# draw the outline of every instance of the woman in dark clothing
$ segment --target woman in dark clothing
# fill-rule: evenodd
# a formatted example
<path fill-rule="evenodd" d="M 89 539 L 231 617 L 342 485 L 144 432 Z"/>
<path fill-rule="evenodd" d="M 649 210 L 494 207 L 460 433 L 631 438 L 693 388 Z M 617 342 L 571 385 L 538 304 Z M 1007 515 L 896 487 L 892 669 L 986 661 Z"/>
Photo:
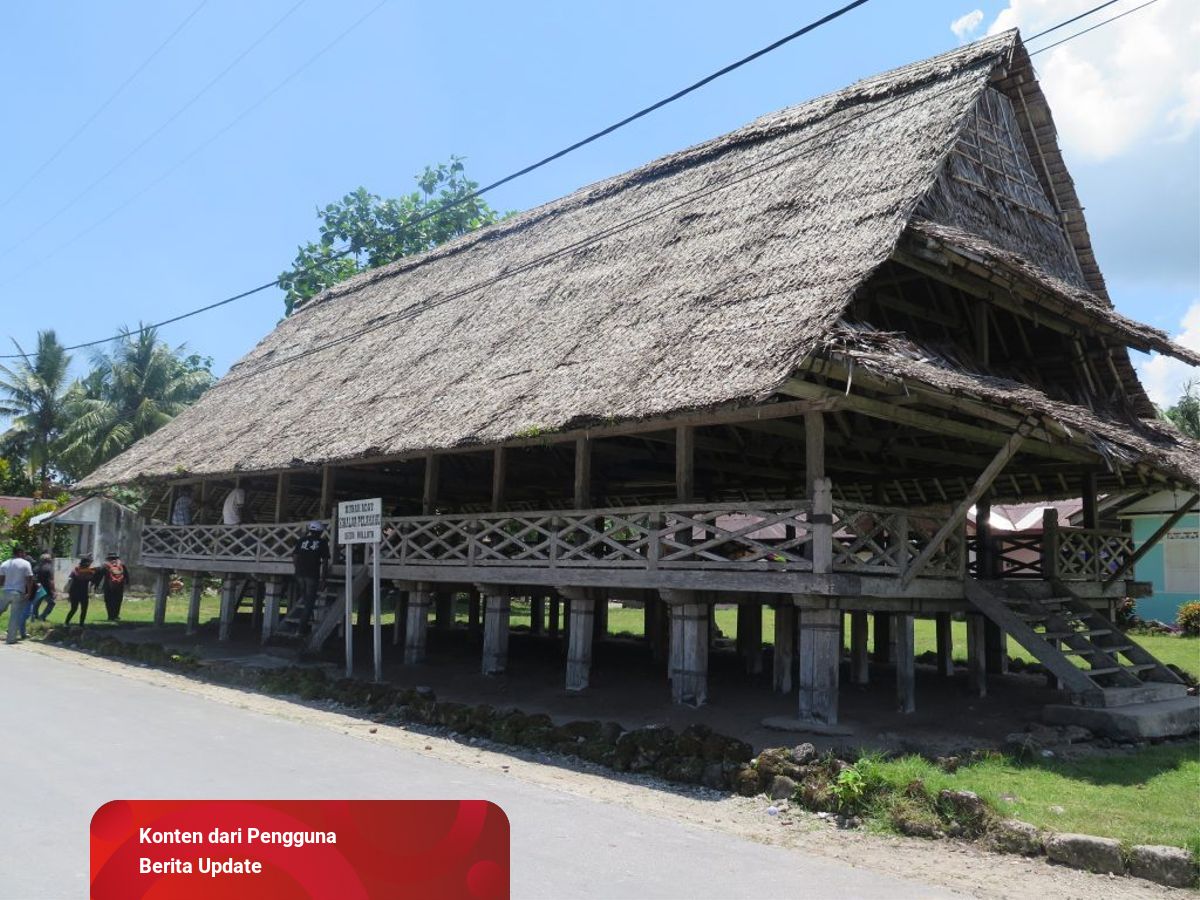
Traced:
<path fill-rule="evenodd" d="M 111 553 L 106 556 L 104 564 L 97 568 L 93 577 L 94 583 L 101 588 L 105 604 L 108 621 L 118 621 L 123 600 L 127 578 L 127 573 L 125 567 L 118 554 Z"/>
<path fill-rule="evenodd" d="M 77 610 L 80 612 L 79 625 L 84 626 L 88 609 L 88 597 L 90 588 L 97 571 L 91 565 L 92 561 L 91 557 L 85 556 L 80 558 L 79 565 L 75 567 L 69 575 L 67 581 L 67 589 L 70 608 L 66 616 L 65 623 L 70 623 Z"/>
<path fill-rule="evenodd" d="M 39 608 L 42 601 L 35 601 L 30 610 L 30 619 L 46 621 L 56 604 L 57 594 L 54 578 L 54 567 L 53 558 L 50 553 L 43 553 L 35 570 L 35 581 L 45 592 L 44 601 L 45 605 L 39 612 Z"/>

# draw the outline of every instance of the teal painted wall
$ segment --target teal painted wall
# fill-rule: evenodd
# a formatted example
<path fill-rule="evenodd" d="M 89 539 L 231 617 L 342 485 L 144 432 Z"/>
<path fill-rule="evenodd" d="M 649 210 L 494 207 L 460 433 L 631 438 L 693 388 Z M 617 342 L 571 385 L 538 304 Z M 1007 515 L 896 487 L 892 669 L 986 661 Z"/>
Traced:
<path fill-rule="evenodd" d="M 1154 590 L 1153 596 L 1137 600 L 1137 614 L 1145 619 L 1155 619 L 1170 624 L 1174 624 L 1179 606 L 1184 603 L 1200 600 L 1195 594 L 1168 593 L 1165 589 L 1164 556 L 1164 541 L 1160 541 L 1136 565 L 1135 574 L 1136 580 L 1153 582 Z M 1167 517 L 1162 516 L 1140 516 L 1132 519 L 1132 530 L 1135 547 L 1141 547 L 1161 526 Z M 1200 527 L 1200 514 L 1188 514 L 1175 527 L 1181 530 L 1194 530 Z"/>

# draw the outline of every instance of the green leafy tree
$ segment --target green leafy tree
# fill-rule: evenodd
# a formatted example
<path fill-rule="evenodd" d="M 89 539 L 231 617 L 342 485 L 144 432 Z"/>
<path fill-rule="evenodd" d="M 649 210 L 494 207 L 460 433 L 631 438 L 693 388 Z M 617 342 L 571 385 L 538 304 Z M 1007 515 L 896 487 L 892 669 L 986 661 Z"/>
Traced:
<path fill-rule="evenodd" d="M 1185 386 L 1183 394 L 1177 402 L 1163 412 L 1163 417 L 1171 422 L 1183 433 L 1196 440 L 1200 440 L 1200 384 L 1195 381 L 1189 381 Z"/>
<path fill-rule="evenodd" d="M 320 239 L 301 246 L 291 268 L 280 276 L 280 286 L 286 290 L 285 304 L 287 314 L 323 290 L 358 273 L 437 246 L 454 238 L 502 218 L 480 198 L 466 199 L 479 185 L 466 177 L 462 158 L 452 156 L 449 162 L 425 169 L 416 179 L 418 190 L 397 198 L 383 198 L 361 187 L 317 212 L 320 220 Z M 438 213 L 433 211 L 457 201 L 456 205 Z M 347 247 L 350 251 L 343 256 L 339 249 Z"/>
<path fill-rule="evenodd" d="M 11 417 L 9 427 L 0 437 L 6 459 L 23 461 L 31 480 L 39 483 L 43 491 L 48 490 L 51 472 L 54 468 L 53 449 L 65 423 L 70 357 L 52 330 L 38 332 L 36 352 L 29 354 L 14 339 L 13 343 L 20 355 L 14 365 L 0 365 L 0 415 Z"/>
<path fill-rule="evenodd" d="M 159 338 L 155 328 L 134 332 L 125 328 L 109 350 L 94 354 L 92 371 L 72 386 L 68 396 L 69 421 L 57 448 L 62 470 L 72 477 L 80 477 L 164 425 L 197 399 L 213 382 L 211 359 L 188 353 L 184 345 L 173 348 Z"/>

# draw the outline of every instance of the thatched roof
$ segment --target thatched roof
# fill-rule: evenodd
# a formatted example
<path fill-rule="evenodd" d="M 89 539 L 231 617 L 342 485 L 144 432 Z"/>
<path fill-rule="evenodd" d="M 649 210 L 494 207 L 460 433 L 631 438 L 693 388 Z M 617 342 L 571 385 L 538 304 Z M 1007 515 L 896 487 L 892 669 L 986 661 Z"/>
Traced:
<path fill-rule="evenodd" d="M 434 251 L 373 270 L 327 291 L 268 335 L 190 410 L 84 480 L 87 487 L 142 479 L 257 471 L 499 442 L 516 436 L 767 398 L 828 338 L 858 287 L 891 255 L 986 90 L 1027 70 L 1014 89 L 1045 106 L 1014 31 L 858 83 L 839 92 L 763 117 L 747 126 L 456 240 Z M 1108 306 L 1080 214 L 1069 229 L 1079 277 L 1052 287 L 1145 342 L 1149 329 L 1116 317 Z M 1047 173 L 1046 187 L 1064 197 L 1070 181 L 1064 170 Z M 1154 333 L 1158 350 L 1176 352 L 1164 335 Z"/>

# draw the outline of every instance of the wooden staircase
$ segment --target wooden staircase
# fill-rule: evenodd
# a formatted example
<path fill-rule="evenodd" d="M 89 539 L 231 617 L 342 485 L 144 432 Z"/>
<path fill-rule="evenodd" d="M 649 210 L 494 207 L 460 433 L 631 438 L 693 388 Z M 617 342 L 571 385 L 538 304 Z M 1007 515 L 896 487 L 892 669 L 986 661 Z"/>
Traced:
<path fill-rule="evenodd" d="M 1004 580 L 988 581 L 966 580 L 966 596 L 975 608 L 1007 633 L 1056 676 L 1074 706 L 1113 707 L 1186 697 L 1187 687 L 1174 672 L 1062 584 L 1057 582 Z"/>
<path fill-rule="evenodd" d="M 304 644 L 308 651 L 319 651 L 325 643 L 344 622 L 345 610 L 345 580 L 330 578 L 326 584 L 323 592 L 318 593 L 310 624 L 311 629 Z M 282 619 L 271 639 L 305 640 L 305 636 L 300 632 L 300 603 L 296 602 Z M 364 592 L 371 588 L 371 570 L 364 566 L 355 571 L 352 587 L 355 603 L 360 600 Z"/>

